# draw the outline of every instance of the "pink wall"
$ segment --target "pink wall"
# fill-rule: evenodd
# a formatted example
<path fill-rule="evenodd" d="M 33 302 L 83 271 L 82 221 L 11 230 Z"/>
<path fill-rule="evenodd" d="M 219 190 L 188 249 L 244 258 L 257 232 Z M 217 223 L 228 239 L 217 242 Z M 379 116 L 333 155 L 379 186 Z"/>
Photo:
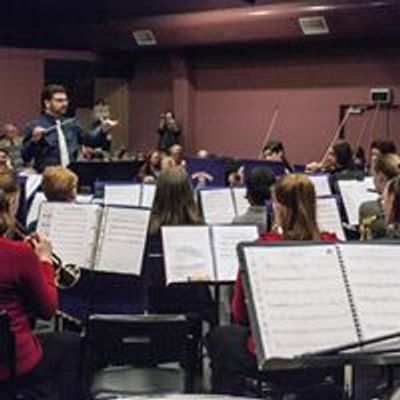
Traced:
<path fill-rule="evenodd" d="M 12 122 L 23 128 L 27 121 L 40 111 L 40 95 L 44 80 L 44 61 L 47 59 L 66 59 L 89 60 L 95 59 L 95 55 L 91 53 L 83 52 L 60 51 L 46 50 L 32 50 L 10 49 L 0 48 L 0 127 L 5 123 Z"/>
<path fill-rule="evenodd" d="M 185 57 L 192 72 L 187 74 L 191 87 L 188 107 L 181 107 L 191 114 L 186 138 L 190 150 L 205 148 L 212 152 L 243 157 L 256 157 L 276 106 L 281 109 L 273 138 L 285 141 L 289 157 L 296 162 L 303 162 L 321 157 L 338 123 L 340 104 L 369 103 L 369 88 L 382 85 L 394 88 L 396 95 L 400 93 L 400 58 L 397 51 L 370 49 L 356 47 L 339 50 L 331 50 L 327 47 L 317 50 L 268 52 L 263 50 L 230 52 L 226 50 L 215 52 L 206 51 Z M 176 75 L 173 66 L 166 57 L 163 62 L 147 58 L 146 63 L 140 65 L 136 72 L 136 78 L 132 85 L 131 107 L 133 136 L 131 144 L 145 149 L 155 144 L 154 135 L 160 111 L 172 104 L 177 105 L 182 92 L 176 89 L 181 76 Z M 366 117 L 353 117 L 347 131 L 355 143 L 362 125 L 360 121 Z M 400 121 L 400 113 L 394 112 L 390 114 L 392 137 L 399 133 L 395 128 Z M 377 131 L 383 131 L 387 119 L 382 112 L 378 119 Z"/>
<path fill-rule="evenodd" d="M 172 109 L 173 103 L 172 91 L 173 93 L 171 74 L 168 57 L 160 56 L 141 57 L 136 66 L 135 77 L 130 86 L 130 144 L 134 149 L 147 151 L 157 145 L 158 138 L 157 131 L 160 119 L 160 114 L 164 112 L 168 109 Z"/>
<path fill-rule="evenodd" d="M 196 64 L 196 91 L 195 106 L 196 124 L 194 132 L 197 148 L 207 148 L 218 153 L 224 152 L 230 154 L 248 157 L 257 155 L 276 105 L 280 108 L 280 115 L 276 125 L 274 138 L 285 142 L 289 157 L 296 162 L 303 162 L 321 157 L 338 123 L 340 104 L 369 103 L 369 88 L 382 85 L 393 87 L 398 95 L 400 91 L 400 57 L 397 53 L 385 54 L 363 52 L 353 49 L 347 52 L 328 54 L 306 52 L 302 57 L 283 53 L 274 57 L 256 54 L 251 57 L 201 57 Z M 347 129 L 347 133 L 353 137 L 358 135 L 359 129 L 352 116 L 354 129 Z M 381 113 L 377 130 L 382 130 L 383 120 Z M 399 132 L 394 129 L 392 135 Z"/>

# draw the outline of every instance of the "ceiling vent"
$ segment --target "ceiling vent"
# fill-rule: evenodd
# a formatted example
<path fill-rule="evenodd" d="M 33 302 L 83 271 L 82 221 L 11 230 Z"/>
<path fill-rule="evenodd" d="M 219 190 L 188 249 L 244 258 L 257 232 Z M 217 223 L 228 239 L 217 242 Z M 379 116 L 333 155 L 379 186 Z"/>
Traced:
<path fill-rule="evenodd" d="M 318 16 L 316 17 L 311 17 L 299 18 L 299 23 L 304 35 L 322 35 L 329 34 L 330 32 L 327 22 L 325 18 L 326 17 Z"/>
<path fill-rule="evenodd" d="M 133 32 L 133 36 L 137 45 L 142 47 L 147 46 L 153 46 L 157 45 L 157 41 L 155 36 L 153 32 L 150 30 L 139 30 Z"/>

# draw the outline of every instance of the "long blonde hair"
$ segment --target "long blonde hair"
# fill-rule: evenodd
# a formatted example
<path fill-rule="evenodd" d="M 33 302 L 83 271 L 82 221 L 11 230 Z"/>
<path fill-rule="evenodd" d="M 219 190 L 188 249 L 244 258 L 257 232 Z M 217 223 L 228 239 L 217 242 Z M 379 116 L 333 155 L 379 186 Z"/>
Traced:
<path fill-rule="evenodd" d="M 195 202 L 191 183 L 188 175 L 184 169 L 180 167 L 175 167 L 161 172 L 157 182 L 157 188 L 151 216 L 150 227 L 150 233 L 154 234 L 159 232 L 162 226 L 167 225 L 191 225 L 201 223 L 197 206 Z"/>
<path fill-rule="evenodd" d="M 320 231 L 318 227 L 316 213 L 316 194 L 314 184 L 307 176 L 298 174 L 292 174 L 284 177 L 277 183 L 273 191 L 273 199 L 281 206 L 280 223 L 284 238 L 288 240 L 320 240 Z"/>
<path fill-rule="evenodd" d="M 12 213 L 11 207 L 13 198 L 17 195 L 19 189 L 18 188 L 17 180 L 15 174 L 10 170 L 5 168 L 0 170 L 0 235 L 6 234 L 13 226 L 15 221 L 15 217 Z"/>

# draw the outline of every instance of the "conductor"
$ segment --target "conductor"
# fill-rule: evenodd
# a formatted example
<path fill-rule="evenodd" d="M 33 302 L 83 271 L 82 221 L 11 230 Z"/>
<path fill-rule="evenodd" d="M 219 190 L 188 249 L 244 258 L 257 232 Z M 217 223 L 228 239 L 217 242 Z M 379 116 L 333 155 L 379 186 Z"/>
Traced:
<path fill-rule="evenodd" d="M 29 123 L 25 130 L 21 154 L 23 159 L 26 163 L 34 161 L 34 167 L 38 172 L 42 172 L 47 166 L 61 165 L 65 167 L 76 160 L 81 146 L 83 145 L 96 148 L 101 146 L 104 142 L 105 137 L 114 127 L 118 125 L 118 121 L 107 119 L 102 120 L 101 126 L 90 132 L 84 132 L 78 122 L 75 118 L 66 118 L 69 101 L 66 89 L 60 85 L 48 85 L 43 89 L 42 96 L 42 103 L 43 111 L 39 116 Z"/>

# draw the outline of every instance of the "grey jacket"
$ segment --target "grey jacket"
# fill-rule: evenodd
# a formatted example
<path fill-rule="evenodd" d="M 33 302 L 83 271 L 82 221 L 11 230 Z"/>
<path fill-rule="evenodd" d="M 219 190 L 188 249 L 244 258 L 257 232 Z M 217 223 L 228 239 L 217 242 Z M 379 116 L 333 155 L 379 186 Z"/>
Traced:
<path fill-rule="evenodd" d="M 268 229 L 268 219 L 267 208 L 264 206 L 250 206 L 244 214 L 239 216 L 235 217 L 232 223 L 235 224 L 246 225 L 257 225 L 260 234 L 266 233 Z"/>

